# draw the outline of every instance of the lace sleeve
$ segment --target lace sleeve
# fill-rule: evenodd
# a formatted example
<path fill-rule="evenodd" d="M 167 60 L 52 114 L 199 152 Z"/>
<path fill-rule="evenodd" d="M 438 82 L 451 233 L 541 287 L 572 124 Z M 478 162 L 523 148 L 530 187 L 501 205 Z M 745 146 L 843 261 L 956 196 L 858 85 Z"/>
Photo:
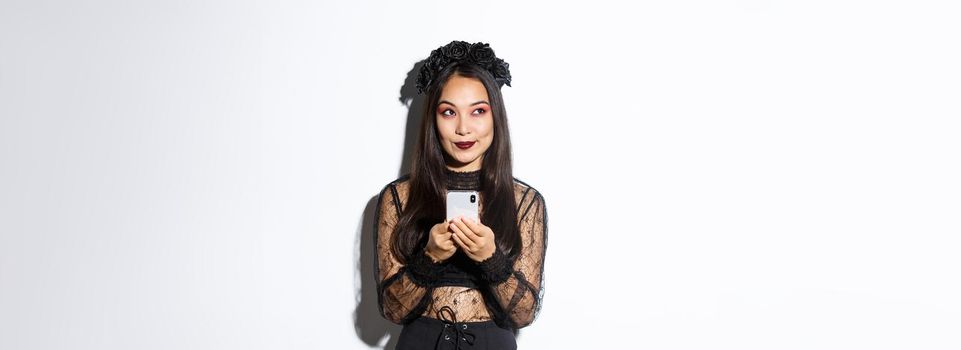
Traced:
<path fill-rule="evenodd" d="M 498 303 L 514 327 L 521 328 L 531 324 L 539 312 L 543 294 L 543 272 L 547 241 L 547 214 L 544 200 L 539 192 L 534 191 L 533 197 L 528 201 L 522 201 L 519 212 L 519 225 L 522 244 L 521 250 L 515 261 L 511 264 L 500 249 L 495 249 L 494 256 L 478 264 L 483 272 L 481 278 L 492 286 L 493 293 Z"/>
<path fill-rule="evenodd" d="M 405 265 L 394 255 L 391 249 L 392 237 L 401 212 L 401 205 L 397 187 L 393 184 L 388 184 L 379 194 L 375 218 L 376 226 L 374 234 L 374 240 L 376 248 L 375 273 L 377 284 L 379 311 L 383 317 L 397 324 L 407 323 L 421 314 L 428 305 L 433 286 L 444 270 L 447 262 L 435 263 L 424 253 L 423 248 L 414 253 L 410 261 Z"/>

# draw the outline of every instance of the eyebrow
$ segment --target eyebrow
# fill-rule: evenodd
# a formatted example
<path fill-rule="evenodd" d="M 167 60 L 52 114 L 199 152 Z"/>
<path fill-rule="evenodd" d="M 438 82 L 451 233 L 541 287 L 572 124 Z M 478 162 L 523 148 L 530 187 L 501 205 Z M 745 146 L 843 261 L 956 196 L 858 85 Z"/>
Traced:
<path fill-rule="evenodd" d="M 489 102 L 485 101 L 486 100 L 482 100 L 473 103 L 469 105 L 472 106 L 480 104 L 488 104 L 489 106 Z M 446 100 L 442 100 L 440 101 L 439 101 L 438 105 L 446 103 L 456 107 L 456 105 Z"/>

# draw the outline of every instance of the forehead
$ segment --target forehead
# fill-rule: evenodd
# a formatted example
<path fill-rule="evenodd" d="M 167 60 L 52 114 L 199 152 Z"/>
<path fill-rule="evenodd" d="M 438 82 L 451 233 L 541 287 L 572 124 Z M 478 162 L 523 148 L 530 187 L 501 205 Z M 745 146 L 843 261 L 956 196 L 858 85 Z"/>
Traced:
<path fill-rule="evenodd" d="M 485 87 L 477 78 L 469 78 L 455 75 L 448 80 L 441 93 L 440 99 L 449 101 L 459 106 L 468 106 L 473 103 L 479 101 L 488 101 L 488 95 Z"/>

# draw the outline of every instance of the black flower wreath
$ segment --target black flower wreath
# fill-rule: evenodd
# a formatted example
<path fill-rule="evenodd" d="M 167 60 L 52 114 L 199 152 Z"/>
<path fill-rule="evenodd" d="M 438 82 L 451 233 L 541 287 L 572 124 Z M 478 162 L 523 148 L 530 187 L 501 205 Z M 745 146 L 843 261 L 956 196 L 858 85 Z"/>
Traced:
<path fill-rule="evenodd" d="M 476 64 L 490 72 L 498 84 L 510 86 L 511 77 L 509 69 L 509 64 L 502 59 L 496 57 L 489 44 L 480 42 L 471 44 L 464 41 L 453 41 L 448 44 L 433 50 L 421 68 L 417 78 L 417 85 L 418 93 L 423 93 L 434 81 L 440 71 L 449 64 L 456 61 L 463 61 Z"/>

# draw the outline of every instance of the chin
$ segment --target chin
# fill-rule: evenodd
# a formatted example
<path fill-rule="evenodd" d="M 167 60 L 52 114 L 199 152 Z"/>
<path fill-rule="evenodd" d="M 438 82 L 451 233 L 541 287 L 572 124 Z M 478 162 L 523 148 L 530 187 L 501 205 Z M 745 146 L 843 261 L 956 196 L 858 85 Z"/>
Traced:
<path fill-rule="evenodd" d="M 477 159 L 475 158 L 470 158 L 468 159 L 457 159 L 457 161 L 461 164 L 466 165 L 471 163 L 475 161 Z"/>

